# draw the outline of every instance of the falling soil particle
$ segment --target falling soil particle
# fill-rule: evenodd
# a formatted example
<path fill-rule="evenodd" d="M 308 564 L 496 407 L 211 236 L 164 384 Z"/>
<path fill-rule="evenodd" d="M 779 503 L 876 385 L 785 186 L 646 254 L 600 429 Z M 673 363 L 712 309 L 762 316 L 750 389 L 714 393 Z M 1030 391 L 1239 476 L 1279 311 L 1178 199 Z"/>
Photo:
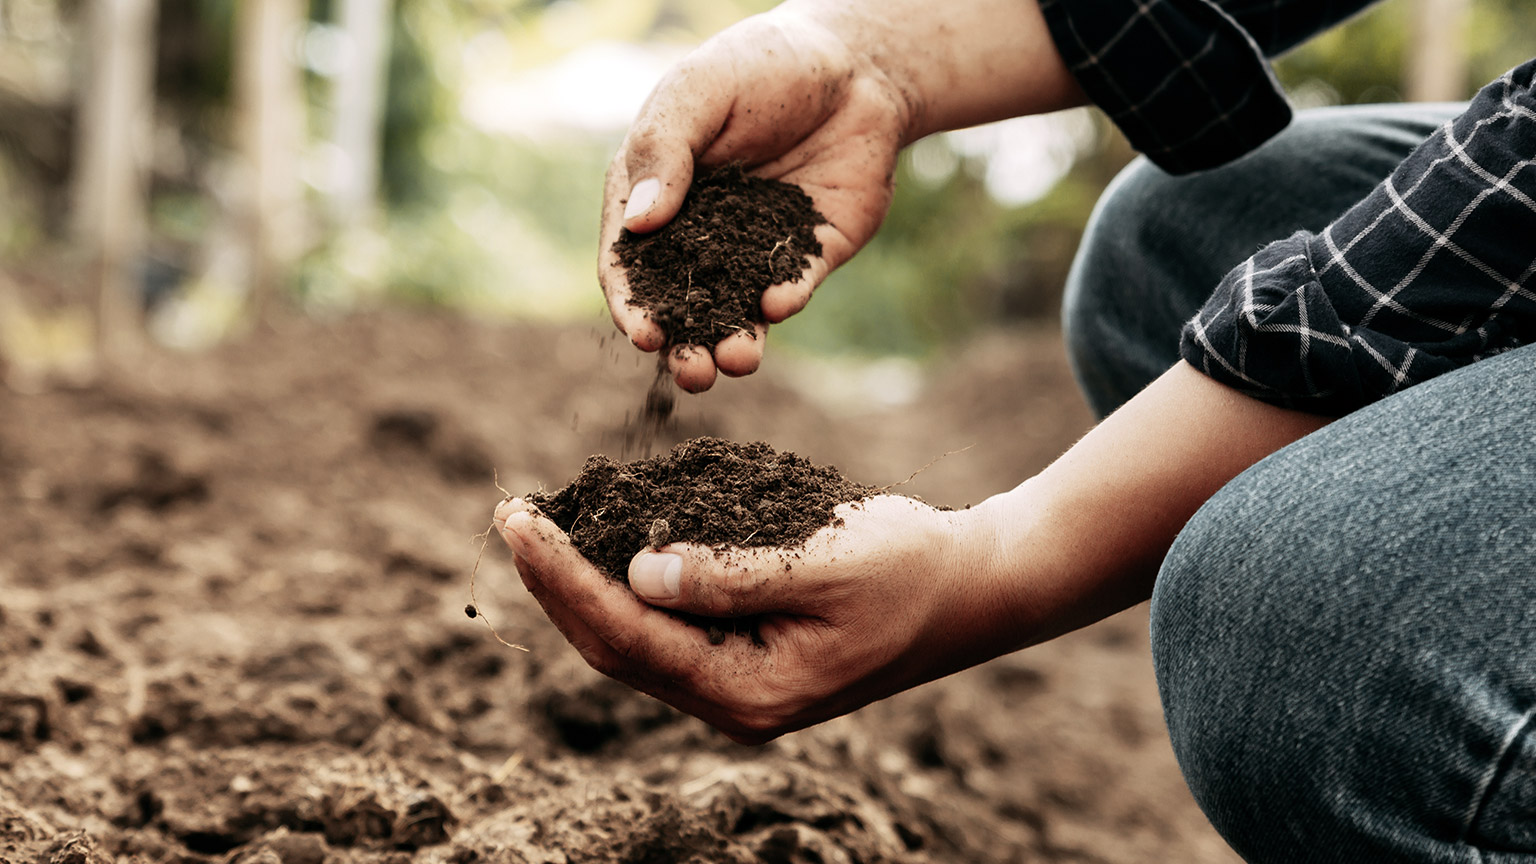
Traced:
<path fill-rule="evenodd" d="M 553 493 L 535 492 L 526 497 L 571 537 L 576 549 L 611 578 L 626 582 L 630 558 L 646 547 L 681 541 L 720 547 L 794 547 L 836 520 L 833 509 L 839 504 L 860 500 L 876 490 L 849 480 L 831 466 L 818 466 L 791 452 L 779 452 L 762 443 L 743 444 L 705 436 L 686 441 L 662 455 L 621 464 L 599 454 L 589 458 L 579 475 L 567 486 Z"/>
<path fill-rule="evenodd" d="M 656 440 L 672 419 L 676 406 L 676 399 L 668 366 L 666 351 L 658 354 L 656 370 L 639 410 L 632 419 L 626 420 L 621 455 L 627 459 L 633 455 L 650 453 Z"/>
<path fill-rule="evenodd" d="M 665 332 L 667 346 L 691 344 L 711 347 L 735 331 L 753 332 L 754 325 L 763 322 L 760 297 L 768 287 L 796 280 L 823 251 L 813 229 L 826 221 L 806 194 L 795 185 L 745 174 L 740 164 L 726 165 L 696 178 L 676 218 L 655 232 L 640 235 L 624 229 L 612 248 L 624 266 L 633 304 L 648 309 L 654 322 Z"/>

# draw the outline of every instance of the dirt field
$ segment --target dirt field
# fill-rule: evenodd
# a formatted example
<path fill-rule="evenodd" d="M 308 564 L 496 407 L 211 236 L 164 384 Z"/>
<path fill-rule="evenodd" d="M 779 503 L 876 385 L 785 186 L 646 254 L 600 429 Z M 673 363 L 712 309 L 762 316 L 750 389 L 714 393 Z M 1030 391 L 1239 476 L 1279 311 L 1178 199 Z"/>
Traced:
<path fill-rule="evenodd" d="M 479 600 L 503 635 L 531 649 L 511 652 L 464 615 L 470 573 L 501 484 L 516 493 L 564 484 L 591 452 L 618 454 L 626 414 L 638 409 L 652 367 L 602 327 L 500 328 L 400 313 L 326 323 L 294 321 L 206 356 L 155 356 L 131 384 L 24 396 L 0 389 L 0 863 L 97 864 L 109 860 L 282 864 L 534 862 L 1235 862 L 1185 792 L 1165 738 L 1148 655 L 1144 609 L 917 690 L 759 749 L 738 748 L 699 723 L 589 671 L 522 591 L 499 540 L 485 550 Z M 990 336 L 932 368 L 915 402 L 893 406 L 847 396 L 868 389 L 848 373 L 769 357 L 764 373 L 680 402 L 678 437 L 710 433 L 794 450 L 869 484 L 897 482 L 941 453 L 974 445 L 931 466 L 909 488 L 933 502 L 961 506 L 1005 489 L 1044 465 L 1088 425 L 1053 333 Z"/>

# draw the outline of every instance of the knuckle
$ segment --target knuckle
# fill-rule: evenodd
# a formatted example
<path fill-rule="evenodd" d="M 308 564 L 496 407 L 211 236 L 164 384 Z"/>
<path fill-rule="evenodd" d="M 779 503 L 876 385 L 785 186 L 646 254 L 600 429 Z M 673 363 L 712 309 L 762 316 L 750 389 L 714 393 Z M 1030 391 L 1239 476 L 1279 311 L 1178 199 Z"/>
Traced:
<path fill-rule="evenodd" d="M 726 569 L 716 589 L 721 614 L 740 613 L 744 608 L 746 601 L 761 592 L 767 581 L 767 576 L 760 571 L 747 565 L 738 563 L 730 566 Z"/>
<path fill-rule="evenodd" d="M 660 128 L 641 119 L 630 132 L 625 150 L 625 164 L 631 180 L 644 179 L 643 171 L 636 171 L 643 166 L 649 166 L 660 160 L 665 155 L 667 138 Z"/>
<path fill-rule="evenodd" d="M 707 576 L 702 576 L 684 580 L 684 605 L 687 611 L 700 615 L 717 618 L 732 617 L 737 611 L 738 603 L 735 593 L 730 585 L 720 579 Z"/>
<path fill-rule="evenodd" d="M 698 613 L 715 617 L 728 617 L 734 613 L 738 604 L 736 599 L 729 587 L 710 581 L 699 581 L 695 586 L 693 607 Z"/>
<path fill-rule="evenodd" d="M 605 174 L 605 191 L 611 195 L 618 191 L 627 175 L 628 152 L 628 141 L 625 145 L 620 147 L 609 162 Z"/>

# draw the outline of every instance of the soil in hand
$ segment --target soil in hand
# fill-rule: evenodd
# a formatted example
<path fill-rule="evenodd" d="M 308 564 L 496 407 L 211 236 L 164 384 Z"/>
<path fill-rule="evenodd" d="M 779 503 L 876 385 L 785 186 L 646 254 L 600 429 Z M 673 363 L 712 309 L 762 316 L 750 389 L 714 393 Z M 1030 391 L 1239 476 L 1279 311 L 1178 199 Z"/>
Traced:
<path fill-rule="evenodd" d="M 680 540 L 720 547 L 794 547 L 836 520 L 834 507 L 874 494 L 876 489 L 848 480 L 835 467 L 815 465 L 792 452 L 779 452 L 762 443 L 741 443 L 703 436 L 683 442 L 667 453 L 622 464 L 599 454 L 590 457 L 577 477 L 559 492 L 529 494 L 528 499 L 570 536 L 575 547 L 609 577 L 626 582 L 629 560 L 642 549 Z"/>
<path fill-rule="evenodd" d="M 613 247 L 625 269 L 633 304 L 647 309 L 666 335 L 668 346 L 690 344 L 711 347 L 736 331 L 752 332 L 754 325 L 762 322 L 761 296 L 768 287 L 797 280 L 823 248 L 813 233 L 816 226 L 827 222 L 804 192 L 794 184 L 746 175 L 739 164 L 723 166 L 696 178 L 678 215 L 669 224 L 647 235 L 623 231 Z"/>

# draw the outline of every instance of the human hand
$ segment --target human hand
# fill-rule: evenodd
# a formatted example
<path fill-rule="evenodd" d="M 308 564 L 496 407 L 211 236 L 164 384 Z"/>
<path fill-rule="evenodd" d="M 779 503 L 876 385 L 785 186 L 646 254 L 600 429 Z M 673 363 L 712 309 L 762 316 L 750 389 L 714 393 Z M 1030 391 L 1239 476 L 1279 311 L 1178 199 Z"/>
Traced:
<path fill-rule="evenodd" d="M 782 8 L 744 21 L 706 42 L 669 71 L 648 99 L 611 164 L 606 178 L 600 240 L 599 277 L 616 325 L 643 351 L 665 348 L 665 335 L 643 308 L 629 304 L 630 290 L 613 246 L 623 227 L 640 234 L 661 228 L 676 215 L 691 184 L 696 167 L 741 162 L 751 174 L 799 185 L 828 222 L 815 230 L 824 250 L 796 280 L 767 288 L 760 303 L 764 321 L 777 323 L 802 309 L 821 280 L 865 244 L 879 227 L 890 204 L 897 153 L 905 142 L 911 111 L 900 88 L 865 55 L 812 16 Z M 760 323 L 753 332 L 737 332 L 713 346 L 673 345 L 667 363 L 678 385 L 693 393 L 710 388 L 719 372 L 736 377 L 754 372 L 761 362 L 767 323 Z"/>
<path fill-rule="evenodd" d="M 969 0 L 939 4 L 923 0 L 788 0 L 770 12 L 741 22 L 711 39 L 669 71 L 648 99 L 611 164 L 604 192 L 599 278 L 617 326 L 643 351 L 662 349 L 666 337 L 642 309 L 629 305 L 629 290 L 612 247 L 622 228 L 641 233 L 657 230 L 675 216 L 689 188 L 695 168 L 739 161 L 753 174 L 800 185 L 830 224 L 816 228 L 824 252 L 797 281 L 769 288 L 762 297 L 763 319 L 774 324 L 801 310 L 824 277 L 860 249 L 878 229 L 890 205 L 897 154 L 902 146 L 930 133 L 1083 104 L 1086 98 L 1060 58 L 1037 3 L 1017 0 Z M 667 362 L 679 386 L 696 393 L 712 386 L 718 372 L 744 376 L 761 363 L 766 324 L 752 332 L 733 335 L 714 346 L 674 346 Z"/>
<path fill-rule="evenodd" d="M 879 496 L 836 509 L 844 524 L 823 529 L 796 548 L 733 550 L 718 556 L 711 547 L 676 543 L 638 554 L 630 565 L 630 586 L 606 577 L 581 556 L 558 527 L 522 500 L 510 499 L 499 505 L 494 520 L 513 553 L 523 582 L 562 632 L 592 667 L 710 723 L 737 742 L 758 743 L 853 710 L 868 703 L 1015 648 L 1018 639 L 1001 631 L 1018 625 L 1005 584 L 985 563 L 992 541 L 962 512 L 942 512 L 907 497 Z M 756 632 L 754 638 L 738 634 L 713 645 L 707 632 L 665 610 L 704 616 Z"/>

